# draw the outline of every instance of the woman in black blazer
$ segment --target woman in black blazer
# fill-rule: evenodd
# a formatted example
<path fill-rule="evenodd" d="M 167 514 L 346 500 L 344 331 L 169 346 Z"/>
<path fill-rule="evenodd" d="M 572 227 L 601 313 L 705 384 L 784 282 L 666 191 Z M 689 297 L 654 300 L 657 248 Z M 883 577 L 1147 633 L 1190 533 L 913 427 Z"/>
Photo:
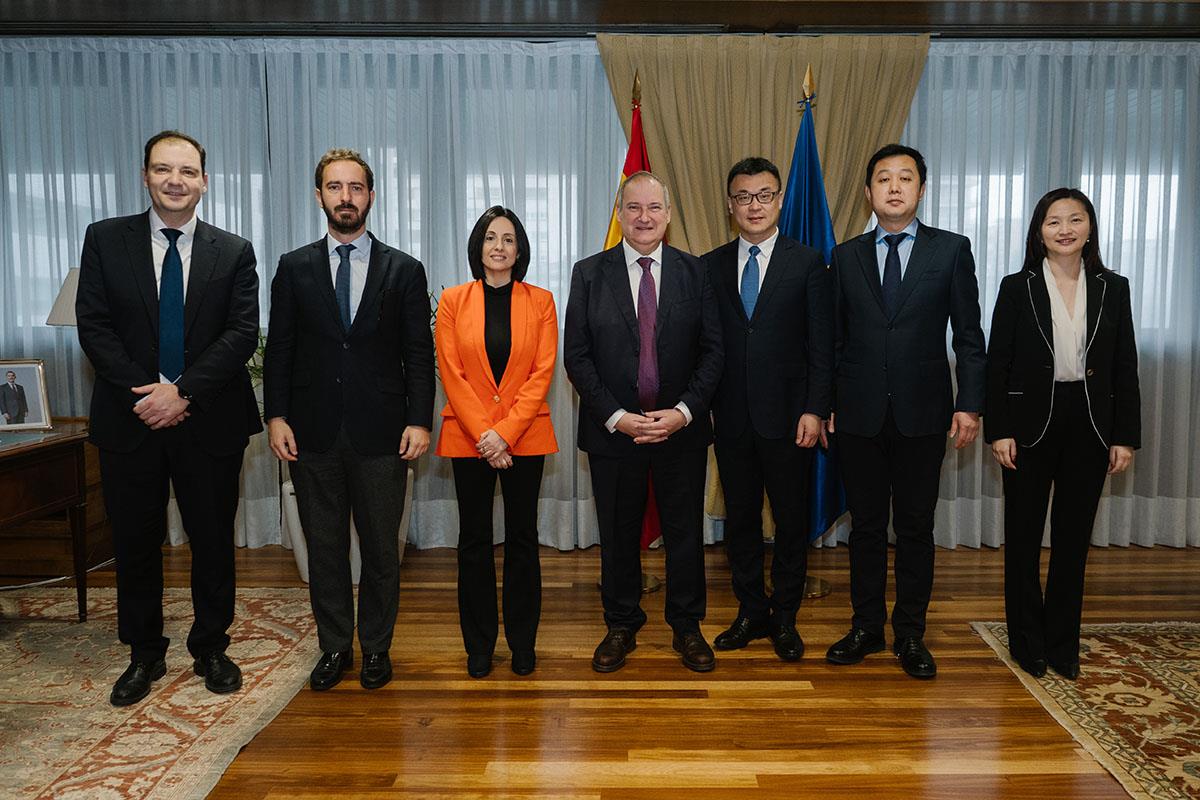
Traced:
<path fill-rule="evenodd" d="M 1040 678 L 1049 666 L 1068 679 L 1079 674 L 1079 638 L 1085 565 L 1096 511 L 1106 475 L 1126 470 L 1140 444 L 1140 395 L 1128 280 L 1105 268 L 1099 254 L 1094 206 L 1081 191 L 1061 187 L 1046 194 L 1037 204 L 1029 227 L 1023 268 L 1002 281 L 994 312 L 988 350 L 985 437 L 1002 468 L 1005 502 L 1005 601 L 1010 653 L 1025 671 Z M 1051 553 L 1044 598 L 1040 581 L 1040 550 L 1052 484 Z"/>

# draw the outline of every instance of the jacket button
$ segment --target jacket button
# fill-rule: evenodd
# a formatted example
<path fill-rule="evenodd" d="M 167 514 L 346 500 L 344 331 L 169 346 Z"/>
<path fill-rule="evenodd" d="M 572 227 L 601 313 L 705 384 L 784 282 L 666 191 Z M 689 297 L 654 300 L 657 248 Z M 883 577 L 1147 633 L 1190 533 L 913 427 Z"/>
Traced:
<path fill-rule="evenodd" d="M 500 403 L 501 399 L 499 395 L 494 395 L 492 400 L 496 403 Z"/>
<path fill-rule="evenodd" d="M 343 345 L 343 349 L 346 350 L 350 349 L 350 343 L 348 342 L 344 342 Z"/>
<path fill-rule="evenodd" d="M 1085 373 L 1087 377 L 1090 377 L 1094 375 L 1094 369 L 1088 368 Z"/>
<path fill-rule="evenodd" d="M 342 379 L 341 377 L 337 377 L 335 380 L 337 384 L 341 384 L 342 383 Z"/>

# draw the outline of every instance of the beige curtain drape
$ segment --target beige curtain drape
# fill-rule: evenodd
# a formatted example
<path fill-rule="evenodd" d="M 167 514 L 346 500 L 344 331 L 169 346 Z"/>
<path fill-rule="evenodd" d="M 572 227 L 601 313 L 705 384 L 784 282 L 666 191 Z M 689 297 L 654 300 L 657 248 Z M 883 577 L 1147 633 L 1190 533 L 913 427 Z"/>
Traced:
<path fill-rule="evenodd" d="M 651 166 L 671 187 L 673 203 L 669 240 L 675 246 L 699 256 L 733 237 L 725 201 L 725 178 L 731 165 L 747 155 L 765 156 L 777 164 L 786 182 L 800 120 L 797 104 L 807 69 L 811 66 L 816 84 L 816 136 L 835 235 L 840 242 L 862 231 L 870 214 L 862 189 L 866 162 L 876 149 L 901 137 L 926 60 L 929 36 L 648 36 L 599 34 L 596 38 L 618 112 L 628 137 L 631 121 L 631 97 L 635 74 L 640 75 L 643 128 Z M 715 460 L 710 449 L 705 511 L 712 517 L 725 517 Z M 775 528 L 768 507 L 764 506 L 764 533 L 771 537 Z"/>
<path fill-rule="evenodd" d="M 870 212 L 861 189 L 866 161 L 877 148 L 900 138 L 928 52 L 928 36 L 648 36 L 599 34 L 596 38 L 618 112 L 628 136 L 631 116 L 630 102 L 635 72 L 641 75 L 643 126 L 651 165 L 670 184 L 673 200 L 672 245 L 699 255 L 729 240 L 732 236 L 725 204 L 724 179 L 731 164 L 748 155 L 762 155 L 777 163 L 786 181 L 800 120 L 797 106 L 806 69 L 811 64 L 817 86 L 816 135 L 835 234 L 840 241 L 862 231 Z"/>

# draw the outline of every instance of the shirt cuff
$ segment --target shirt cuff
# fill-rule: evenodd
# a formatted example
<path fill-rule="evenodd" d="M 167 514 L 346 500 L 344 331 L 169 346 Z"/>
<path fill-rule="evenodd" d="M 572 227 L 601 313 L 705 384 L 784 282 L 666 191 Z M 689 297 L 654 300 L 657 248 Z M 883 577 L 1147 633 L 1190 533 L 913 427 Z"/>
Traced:
<path fill-rule="evenodd" d="M 619 409 L 611 415 L 606 422 L 605 426 L 609 433 L 614 433 L 616 430 L 616 426 L 619 421 L 627 412 L 623 409 Z"/>
<path fill-rule="evenodd" d="M 674 407 L 684 415 L 685 419 L 685 427 L 693 421 L 693 417 L 686 403 L 681 401 Z"/>

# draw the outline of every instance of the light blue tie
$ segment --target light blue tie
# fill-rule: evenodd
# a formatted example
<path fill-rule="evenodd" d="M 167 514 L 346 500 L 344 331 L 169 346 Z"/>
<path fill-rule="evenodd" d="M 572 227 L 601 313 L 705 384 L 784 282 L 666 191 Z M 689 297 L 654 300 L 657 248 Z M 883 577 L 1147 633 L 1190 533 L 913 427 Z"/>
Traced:
<path fill-rule="evenodd" d="M 752 318 L 759 293 L 759 265 L 756 257 L 761 251 L 757 245 L 752 245 L 749 249 L 750 256 L 744 268 L 740 286 L 740 296 L 747 319 Z"/>
<path fill-rule="evenodd" d="M 348 333 L 352 322 L 350 309 L 351 275 L 350 252 L 356 248 L 353 244 L 341 244 L 334 249 L 340 257 L 335 282 L 335 294 L 344 329 Z"/>
<path fill-rule="evenodd" d="M 168 245 L 162 266 L 159 290 L 159 372 L 167 380 L 173 382 L 181 376 L 185 365 L 184 342 L 184 287 L 182 261 L 176 242 L 183 235 L 181 230 L 165 228 L 160 231 L 167 239 Z"/>

